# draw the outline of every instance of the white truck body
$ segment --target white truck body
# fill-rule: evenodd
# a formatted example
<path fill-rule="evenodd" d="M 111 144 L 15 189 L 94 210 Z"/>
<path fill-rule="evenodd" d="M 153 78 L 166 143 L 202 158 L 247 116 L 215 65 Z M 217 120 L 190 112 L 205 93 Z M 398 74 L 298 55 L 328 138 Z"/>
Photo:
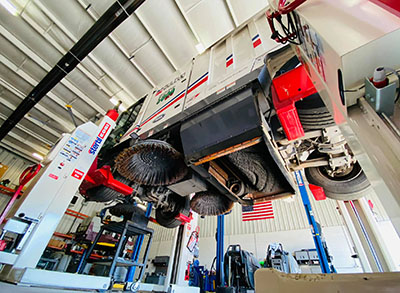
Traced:
<path fill-rule="evenodd" d="M 141 138 L 146 138 L 180 120 L 184 117 L 199 110 L 202 104 L 208 104 L 212 103 L 225 93 L 224 92 L 235 85 L 237 80 L 254 70 L 263 66 L 263 59 L 268 52 L 279 47 L 277 43 L 270 39 L 270 31 L 264 12 L 203 53 L 196 57 L 163 83 L 156 87 L 149 93 L 136 121 L 122 138 L 121 141 L 128 139 L 130 134 L 136 132 Z"/>

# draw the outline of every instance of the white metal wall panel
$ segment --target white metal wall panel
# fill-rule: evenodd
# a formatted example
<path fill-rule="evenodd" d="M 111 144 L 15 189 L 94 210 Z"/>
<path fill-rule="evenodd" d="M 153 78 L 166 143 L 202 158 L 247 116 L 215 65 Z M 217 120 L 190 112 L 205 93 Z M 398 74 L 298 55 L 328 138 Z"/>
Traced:
<path fill-rule="evenodd" d="M 43 0 L 39 0 L 41 9 L 43 5 L 50 11 L 56 15 L 59 22 L 63 24 L 68 27 L 75 37 L 79 39 L 89 30 L 93 23 L 93 21 L 85 12 L 81 5 L 76 1 L 61 1 Z M 75 17 L 70 17 L 73 15 Z M 68 13 L 64 12 L 68 11 Z"/>
<path fill-rule="evenodd" d="M 164 78 L 173 72 L 172 66 L 158 46 L 156 44 L 143 25 L 135 15 L 132 15 L 113 31 L 110 37 L 114 43 L 127 58 L 125 62 L 129 63 L 128 58 L 135 67 L 146 79 L 153 87 L 162 78 Z M 101 1 L 97 2 L 93 5 L 84 0 L 80 0 L 81 5 L 85 8 L 94 20 L 97 20 L 113 2 L 107 1 Z M 150 47 L 146 46 L 150 43 Z M 140 54 L 142 57 L 138 58 Z M 156 70 L 151 69 L 156 68 Z"/>
<path fill-rule="evenodd" d="M 227 7 L 223 0 L 202 0 L 184 11 L 187 20 L 200 39 L 200 40 L 206 49 L 233 30 L 235 26 L 232 20 Z M 182 5 L 183 0 L 178 1 Z"/>
<path fill-rule="evenodd" d="M 0 211 L 4 211 L 3 210 L 9 201 L 10 200 L 10 196 L 0 193 Z"/>
<path fill-rule="evenodd" d="M 175 3 L 171 0 L 165 0 L 161 1 L 153 0 L 147 0 L 135 13 L 146 28 L 158 43 L 160 47 L 176 68 L 180 68 L 182 66 L 192 58 L 197 55 L 197 51 L 195 47 L 197 40 L 186 23 Z"/>
<path fill-rule="evenodd" d="M 380 222 L 386 221 L 390 221 L 390 219 L 385 210 L 382 204 L 379 199 L 379 197 L 372 189 L 367 196 L 366 194 L 366 199 L 370 201 L 371 201 L 372 205 L 373 205 L 372 212 L 376 218 L 377 221 Z"/>
<path fill-rule="evenodd" d="M 136 51 L 133 51 L 132 60 L 136 62 L 143 70 L 148 76 L 151 76 L 155 84 L 159 84 L 164 81 L 167 76 L 171 76 L 174 72 L 174 68 L 172 66 L 167 60 L 162 52 L 154 41 L 155 40 L 150 40 Z M 151 56 L 151 58 L 148 57 Z"/>
<path fill-rule="evenodd" d="M 81 63 L 90 75 L 86 76 L 81 73 L 82 66 L 79 66 L 70 73 L 66 79 L 70 80 L 89 97 L 104 109 L 110 108 L 109 96 L 101 90 L 105 89 L 108 94 L 113 93 L 119 96 L 121 91 L 119 86 L 118 86 L 106 75 L 102 69 L 89 58 L 85 58 Z M 59 53 L 59 58 L 69 50 L 73 46 L 75 42 L 46 15 L 42 10 L 37 7 L 36 3 L 29 2 L 20 16 L 27 22 L 53 46 L 52 50 Z M 40 51 L 34 50 L 39 56 L 43 55 Z M 79 77 L 74 77 L 76 72 L 79 72 Z M 45 58 L 42 60 L 48 63 L 48 59 Z M 96 83 L 96 86 L 91 84 L 89 82 Z M 29 34 L 34 35 L 33 31 Z"/>
<path fill-rule="evenodd" d="M 185 109 L 190 107 L 196 103 L 202 98 L 205 97 L 208 84 L 210 80 L 209 78 L 210 54 L 212 53 L 208 50 L 195 58 L 195 66 L 193 66 L 192 71 L 190 77 L 190 83 L 189 81 L 190 86 L 188 89 L 184 107 Z"/>
<path fill-rule="evenodd" d="M 225 235 L 237 235 L 258 233 L 284 231 L 304 229 L 309 227 L 303 205 L 300 196 L 296 196 L 293 201 L 289 202 L 284 200 L 273 200 L 274 219 L 269 219 L 256 221 L 242 222 L 241 215 L 241 206 L 236 203 L 231 214 L 225 216 Z M 317 202 L 310 197 L 316 219 L 321 223 L 322 227 L 337 226 L 342 225 L 342 220 L 336 209 L 336 202 L 329 199 Z M 200 237 L 214 237 L 217 225 L 217 217 L 207 217 L 203 219 L 199 219 L 200 233 Z"/>
<path fill-rule="evenodd" d="M 2 45 L 2 49 L 1 54 L 4 56 L 8 56 L 8 59 L 13 60 L 15 64 L 22 64 L 26 58 L 18 49 L 16 51 L 15 46 L 14 46 L 5 38 L 1 35 L 0 36 L 0 42 Z"/>
<path fill-rule="evenodd" d="M 112 34 L 119 41 L 122 46 L 130 56 L 137 50 L 147 42 L 151 39 L 151 37 L 143 26 L 140 22 L 136 15 L 131 15 L 128 19 L 124 21 L 121 25 L 116 28 Z M 98 15 L 102 15 L 99 12 Z"/>
<path fill-rule="evenodd" d="M 154 230 L 154 236 L 153 241 L 156 242 L 168 241 L 172 241 L 175 234 L 175 231 L 177 228 L 172 229 L 166 228 L 154 223 L 150 222 L 148 226 Z"/>
<path fill-rule="evenodd" d="M 232 48 L 227 47 L 227 41 L 225 40 L 223 41 L 217 45 L 211 48 L 211 60 L 212 58 L 210 69 L 210 79 L 209 84 L 213 83 L 220 78 L 220 77 L 225 75 L 226 69 L 226 58 L 231 54 L 231 50 Z"/>
<path fill-rule="evenodd" d="M 34 163 L 20 157 L 16 155 L 1 147 L 0 148 L 0 162 L 3 164 L 8 166 L 8 168 L 4 175 L 0 178 L 1 180 L 5 179 L 9 179 L 13 185 L 18 185 L 19 181 L 19 177 L 24 170 L 29 166 L 33 165 Z"/>
<path fill-rule="evenodd" d="M 17 139 L 21 142 L 28 144 L 30 144 L 30 146 L 34 148 L 37 153 L 42 153 L 44 154 L 48 152 L 49 148 L 49 146 L 45 143 L 41 141 L 36 138 L 35 134 L 30 135 L 24 131 L 23 131 L 18 128 L 14 128 L 7 135 Z"/>
<path fill-rule="evenodd" d="M 310 229 L 305 229 L 286 231 L 240 235 L 233 235 L 225 236 L 224 243 L 224 253 L 230 244 L 240 244 L 242 249 L 252 252 L 258 261 L 265 259 L 266 254 L 266 250 L 269 244 L 274 243 L 281 243 L 284 249 L 290 253 L 298 250 L 315 248 Z M 324 228 L 324 236 L 328 244 L 330 254 L 333 256 L 333 264 L 339 273 L 362 272 L 360 265 L 358 260 L 351 257 L 354 253 L 352 245 L 348 240 L 343 226 L 334 226 Z M 199 243 L 199 261 L 209 269 L 215 257 L 216 251 L 216 241 L 214 236 L 212 237 L 201 237 Z"/>
<path fill-rule="evenodd" d="M 0 179 L 0 181 L 8 178 L 11 182 L 9 186 L 11 188 L 15 188 L 19 183 L 19 177 L 25 169 L 29 166 L 35 164 L 10 152 L 4 148 L 0 147 L 0 163 L 8 166 L 8 168 L 4 175 Z M 0 211 L 2 211 L 10 199 L 10 196 L 4 194 L 0 194 Z"/>
<path fill-rule="evenodd" d="M 226 0 L 227 3 L 231 11 L 232 15 L 233 18 L 237 26 L 239 26 L 259 12 L 266 9 L 268 5 L 268 1 L 264 0 L 253 0 L 249 1 L 237 0 Z"/>
<path fill-rule="evenodd" d="M 74 211 L 79 212 L 86 215 L 90 217 L 95 215 L 96 213 L 101 211 L 106 205 L 105 203 L 88 202 L 84 203 L 84 199 L 81 195 L 77 193 L 76 195 L 78 198 L 77 202 L 73 205 L 70 205 L 68 208 Z M 61 220 L 56 230 L 57 232 L 61 233 L 66 234 L 70 232 L 75 232 L 80 223 L 84 220 L 79 219 L 69 215 L 64 215 Z M 84 204 L 82 207 L 82 202 Z"/>
<path fill-rule="evenodd" d="M 14 72 L 1 62 L 0 63 L 0 76 L 2 84 L 4 82 L 3 81 L 11 85 L 19 90 L 19 92 L 23 94 L 30 91 L 33 88 L 24 80 L 19 78 L 17 74 L 14 73 Z M 21 101 L 20 100 L 23 98 L 18 96 L 18 97 L 14 95 L 15 101 Z M 3 55 L 1 55 L 2 60 L 3 62 Z M 19 102 L 16 104 L 18 105 L 20 103 Z M 2 87 L 4 87 L 3 84 Z"/>
<path fill-rule="evenodd" d="M 255 56 L 255 54 L 252 42 L 252 37 L 250 34 L 248 26 L 246 26 L 233 36 L 232 37 L 233 56 L 234 60 L 233 67 L 236 71 L 243 66 L 247 65 Z"/>

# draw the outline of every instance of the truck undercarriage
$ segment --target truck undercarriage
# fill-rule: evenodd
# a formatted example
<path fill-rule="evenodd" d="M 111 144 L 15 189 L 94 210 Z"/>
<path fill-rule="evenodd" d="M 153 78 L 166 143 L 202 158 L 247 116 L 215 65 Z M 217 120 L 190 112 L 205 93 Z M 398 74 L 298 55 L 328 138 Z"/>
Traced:
<path fill-rule="evenodd" d="M 310 183 L 322 187 L 327 197 L 345 200 L 359 198 L 369 187 L 369 183 L 337 126 L 317 93 L 296 102 L 295 106 L 305 134 L 297 139 L 289 139 L 282 126 L 271 93 L 273 86 L 272 80 L 301 65 L 289 46 L 284 48 L 266 56 L 264 66 L 240 78 L 231 89 L 203 107 L 189 111 L 178 121 L 154 134 L 150 131 L 140 135 L 134 133 L 130 139 L 102 152 L 99 166 L 109 165 L 115 178 L 133 189 L 133 193 L 127 196 L 105 186 L 99 186 L 83 191 L 88 200 L 103 201 L 115 200 L 130 205 L 137 201 L 151 202 L 156 209 L 156 220 L 163 226 L 174 227 L 180 224 L 179 214 L 189 215 L 189 207 L 201 215 L 217 215 L 225 213 L 232 209 L 234 202 L 247 205 L 294 195 L 296 189 L 292 171 L 305 168 L 306 177 Z"/>

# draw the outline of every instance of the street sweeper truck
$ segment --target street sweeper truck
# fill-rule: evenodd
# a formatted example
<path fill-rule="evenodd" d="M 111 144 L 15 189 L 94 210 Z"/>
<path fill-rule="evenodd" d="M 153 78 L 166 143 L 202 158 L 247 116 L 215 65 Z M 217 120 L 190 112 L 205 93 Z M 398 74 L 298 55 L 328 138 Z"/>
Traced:
<path fill-rule="evenodd" d="M 107 168 L 114 179 L 131 188 L 133 193 L 122 193 L 111 186 L 91 185 L 82 191 L 87 200 L 102 201 L 118 200 L 126 203 L 127 208 L 135 201 L 150 201 L 156 210 L 156 221 L 166 227 L 175 227 L 180 224 L 179 215 L 188 215 L 190 208 L 201 215 L 219 215 L 229 211 L 235 203 L 247 205 L 295 195 L 296 186 L 293 171 L 304 169 L 306 177 L 319 193 L 333 199 L 350 200 L 361 197 L 370 186 L 369 182 L 337 125 L 340 121 L 327 108 L 309 76 L 309 67 L 289 45 L 279 44 L 272 40 L 267 18 L 264 12 L 192 60 L 141 99 L 120 116 L 116 127 L 100 153 L 96 168 Z M 308 37 L 309 32 L 298 32 L 298 37 L 302 38 L 304 50 L 308 50 L 323 73 L 325 61 L 320 48 Z"/>

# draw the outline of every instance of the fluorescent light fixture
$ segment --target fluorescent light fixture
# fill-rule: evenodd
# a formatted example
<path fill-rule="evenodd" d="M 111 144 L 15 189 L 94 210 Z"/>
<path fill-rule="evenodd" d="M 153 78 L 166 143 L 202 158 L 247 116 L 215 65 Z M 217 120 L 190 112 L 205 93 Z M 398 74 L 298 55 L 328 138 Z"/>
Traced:
<path fill-rule="evenodd" d="M 112 97 L 111 99 L 110 97 L 110 102 L 115 105 L 117 105 L 119 101 L 114 97 Z"/>
<path fill-rule="evenodd" d="M 31 155 L 41 161 L 42 159 L 43 161 L 43 156 L 41 156 L 41 155 L 37 153 L 34 153 Z"/>
<path fill-rule="evenodd" d="M 7 0 L 0 0 L 0 4 L 11 14 L 15 16 L 19 15 L 18 14 L 18 11 L 16 7 L 10 2 Z"/>
<path fill-rule="evenodd" d="M 122 112 L 126 111 L 127 109 L 122 103 L 119 107 L 119 110 Z"/>
<path fill-rule="evenodd" d="M 201 54 L 205 51 L 205 49 L 202 43 L 199 43 L 195 45 L 195 47 L 198 53 Z"/>

